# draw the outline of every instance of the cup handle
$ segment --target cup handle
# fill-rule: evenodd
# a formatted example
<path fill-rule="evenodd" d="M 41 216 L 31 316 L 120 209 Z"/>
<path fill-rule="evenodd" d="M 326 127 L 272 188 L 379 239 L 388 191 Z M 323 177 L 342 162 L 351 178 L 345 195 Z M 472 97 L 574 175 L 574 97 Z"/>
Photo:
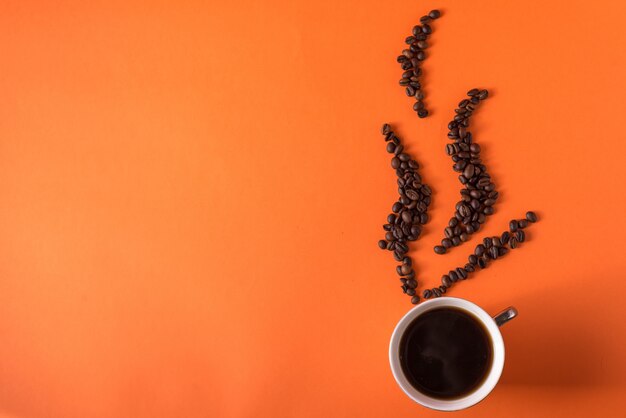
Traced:
<path fill-rule="evenodd" d="M 511 306 L 502 311 L 495 316 L 493 318 L 497 325 L 501 326 L 517 316 L 518 312 L 516 308 Z"/>

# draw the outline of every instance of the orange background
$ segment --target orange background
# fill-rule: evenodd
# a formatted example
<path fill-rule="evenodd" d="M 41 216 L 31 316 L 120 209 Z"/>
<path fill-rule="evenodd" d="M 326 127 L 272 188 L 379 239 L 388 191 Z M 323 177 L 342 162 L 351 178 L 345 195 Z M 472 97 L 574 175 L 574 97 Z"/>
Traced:
<path fill-rule="evenodd" d="M 626 291 L 624 160 L 626 153 L 624 120 L 626 9 L 623 2 L 367 1 L 111 2 L 112 1 L 2 2 L 0 15 L 0 417 L 441 417 L 411 402 L 394 383 L 387 360 L 388 339 L 396 323 L 411 306 L 400 291 L 391 254 L 376 249 L 383 222 L 398 192 L 379 130 L 384 121 L 393 123 L 423 167 L 420 172 L 435 191 L 426 232 L 412 247 L 422 288 L 437 284 L 442 273 L 460 264 L 483 236 L 503 232 L 509 220 L 532 208 L 541 216 L 523 247 L 452 290 L 449 295 L 471 299 L 492 313 L 515 304 L 521 316 L 503 329 L 508 358 L 501 382 L 487 400 L 458 417 L 622 416 L 626 369 L 624 320 Z M 496 212 L 470 242 L 442 257 L 432 254 L 461 190 L 445 151 L 447 123 L 463 94 L 474 86 L 492 91 L 472 121 L 472 130 L 501 193 Z M 429 119 L 418 120 L 397 81 L 401 72 L 394 60 L 417 18 L 434 7 L 442 9 L 424 67 Z"/>

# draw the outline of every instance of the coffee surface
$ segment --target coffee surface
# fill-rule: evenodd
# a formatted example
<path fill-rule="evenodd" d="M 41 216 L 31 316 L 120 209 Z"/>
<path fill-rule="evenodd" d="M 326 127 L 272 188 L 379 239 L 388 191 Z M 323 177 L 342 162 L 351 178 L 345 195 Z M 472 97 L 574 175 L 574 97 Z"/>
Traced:
<path fill-rule="evenodd" d="M 454 308 L 436 308 L 419 316 L 407 328 L 400 343 L 400 360 L 403 371 L 410 383 L 419 391 L 434 398 L 445 399 L 455 399 L 469 394 L 480 386 L 490 371 L 492 359 L 492 345 L 491 338 L 482 324 L 472 315 L 462 310 Z"/>

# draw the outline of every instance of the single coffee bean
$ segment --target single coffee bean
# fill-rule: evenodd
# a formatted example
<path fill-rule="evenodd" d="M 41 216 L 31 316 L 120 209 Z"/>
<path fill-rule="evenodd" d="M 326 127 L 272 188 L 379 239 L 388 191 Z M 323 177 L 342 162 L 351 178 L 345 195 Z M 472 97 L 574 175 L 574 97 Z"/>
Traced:
<path fill-rule="evenodd" d="M 475 249 L 475 250 L 474 254 L 479 257 L 483 255 L 485 251 L 485 247 L 483 244 L 479 244 Z"/>
<path fill-rule="evenodd" d="M 479 92 L 479 90 L 475 88 L 470 90 L 467 93 L 468 96 L 474 96 L 478 94 Z"/>
<path fill-rule="evenodd" d="M 510 237 L 510 233 L 508 231 L 504 231 L 506 232 L 503 232 L 500 238 L 500 240 L 503 245 L 507 243 L 508 243 Z"/>
<path fill-rule="evenodd" d="M 415 291 L 414 289 L 410 288 L 409 289 L 407 285 L 407 289 L 405 293 L 410 296 L 414 296 L 416 292 Z"/>
<path fill-rule="evenodd" d="M 434 252 L 438 254 L 445 254 L 446 252 L 446 248 L 442 246 L 439 245 L 434 247 Z"/>
<path fill-rule="evenodd" d="M 416 295 L 411 298 L 411 303 L 414 304 L 414 305 L 419 303 L 420 299 L 420 297 Z"/>
<path fill-rule="evenodd" d="M 513 249 L 517 248 L 518 241 L 517 240 L 513 235 L 509 240 L 509 246 L 512 250 Z"/>
<path fill-rule="evenodd" d="M 459 236 L 460 240 L 463 242 L 465 242 L 469 240 L 469 235 L 466 233 L 461 233 Z"/>
<path fill-rule="evenodd" d="M 428 46 L 427 42 L 425 41 L 418 41 L 417 44 L 418 47 L 422 49 L 426 49 Z"/>
<path fill-rule="evenodd" d="M 410 257 L 405 257 L 402 259 L 402 263 L 405 265 L 411 266 L 412 265 L 412 261 Z"/>
<path fill-rule="evenodd" d="M 409 288 L 405 285 L 402 285 L 401 288 L 404 294 L 406 294 L 408 289 Z"/>
<path fill-rule="evenodd" d="M 443 285 L 448 287 L 451 286 L 452 282 L 449 276 L 447 275 L 443 275 L 441 279 L 441 281 Z"/>
<path fill-rule="evenodd" d="M 425 289 L 423 292 L 423 297 L 427 299 L 431 297 L 432 293 L 429 289 Z"/>
<path fill-rule="evenodd" d="M 487 264 L 486 260 L 482 257 L 478 259 L 478 266 L 482 269 L 486 268 Z"/>
<path fill-rule="evenodd" d="M 387 242 L 384 240 L 379 240 L 378 243 L 379 248 L 384 249 L 386 249 L 387 245 Z"/>
<path fill-rule="evenodd" d="M 391 167 L 394 169 L 398 169 L 400 166 L 401 162 L 398 157 L 393 157 L 391 161 Z"/>
<path fill-rule="evenodd" d="M 516 220 L 511 220 L 509 224 L 509 228 L 511 232 L 513 232 L 517 231 L 518 227 L 518 221 Z"/>
<path fill-rule="evenodd" d="M 412 288 L 416 288 L 417 286 L 417 280 L 416 280 L 413 278 L 409 279 L 407 279 L 406 283 L 407 287 Z"/>
<path fill-rule="evenodd" d="M 489 249 L 489 254 L 491 258 L 495 260 L 499 255 L 498 247 L 494 246 Z"/>
<path fill-rule="evenodd" d="M 538 219 L 536 214 L 534 212 L 530 211 L 529 210 L 526 214 L 526 219 L 528 222 L 533 223 L 537 222 Z"/>
<path fill-rule="evenodd" d="M 468 273 L 476 271 L 475 270 L 475 266 L 472 264 L 469 263 L 465 264 L 464 268 Z"/>
<path fill-rule="evenodd" d="M 433 287 L 432 292 L 435 297 L 441 297 L 442 293 L 439 288 L 434 288 Z"/>
<path fill-rule="evenodd" d="M 487 249 L 491 247 L 493 243 L 492 242 L 490 238 L 487 237 L 483 239 L 483 244 Z"/>
<path fill-rule="evenodd" d="M 492 240 L 492 245 L 495 247 L 500 247 L 502 244 L 499 237 L 493 237 Z"/>
<path fill-rule="evenodd" d="M 425 109 L 420 109 L 417 113 L 419 118 L 424 118 L 428 115 L 428 111 Z"/>
<path fill-rule="evenodd" d="M 387 152 L 390 153 L 394 153 L 396 146 L 393 142 L 388 142 L 386 148 Z"/>
<path fill-rule="evenodd" d="M 525 241 L 525 232 L 522 230 L 518 230 L 515 235 L 517 241 L 521 243 Z"/>
<path fill-rule="evenodd" d="M 486 90 L 482 90 L 478 93 L 477 97 L 481 100 L 483 100 L 487 98 L 488 96 L 488 91 Z"/>
<path fill-rule="evenodd" d="M 461 243 L 461 241 L 459 237 L 458 236 L 454 236 L 453 238 L 452 236 L 452 242 L 453 246 L 459 246 Z"/>
<path fill-rule="evenodd" d="M 447 287 L 443 285 L 439 286 L 438 288 L 442 294 L 445 294 L 447 290 Z"/>
<path fill-rule="evenodd" d="M 468 259 L 469 263 L 473 265 L 477 264 L 478 257 L 475 255 L 473 254 L 468 257 Z"/>
<path fill-rule="evenodd" d="M 395 238 L 392 232 L 387 232 L 385 235 L 385 239 L 388 241 L 394 241 L 395 239 Z"/>
<path fill-rule="evenodd" d="M 412 270 L 411 266 L 404 264 L 403 264 L 400 269 L 402 275 L 408 275 Z"/>
<path fill-rule="evenodd" d="M 509 251 L 508 248 L 504 247 L 498 247 L 499 257 L 504 256 Z"/>
<path fill-rule="evenodd" d="M 444 238 L 441 242 L 441 244 L 444 248 L 448 249 L 452 247 L 453 246 L 452 242 L 453 241 L 448 238 Z"/>
<path fill-rule="evenodd" d="M 422 27 L 422 32 L 428 35 L 432 33 L 432 28 L 427 24 L 423 24 Z"/>
<path fill-rule="evenodd" d="M 396 219 L 396 215 L 392 213 L 393 214 L 389 214 L 387 218 L 387 222 L 391 224 L 393 224 L 394 223 Z"/>
<path fill-rule="evenodd" d="M 401 266 L 396 266 L 396 271 L 399 276 L 404 276 L 403 272 L 402 274 Z"/>
<path fill-rule="evenodd" d="M 436 19 L 440 17 L 441 15 L 440 11 L 436 9 L 435 9 L 431 11 L 430 11 L 428 15 L 431 19 Z"/>
<path fill-rule="evenodd" d="M 400 262 L 403 258 L 404 257 L 404 253 L 398 252 L 400 251 L 395 250 L 393 254 L 395 260 Z"/>
<path fill-rule="evenodd" d="M 454 270 L 450 270 L 452 271 L 449 271 L 448 275 L 453 283 L 458 281 L 460 279 L 459 274 Z"/>
<path fill-rule="evenodd" d="M 409 249 L 407 245 L 405 243 L 399 242 L 396 245 L 397 250 L 402 253 L 407 253 Z"/>
<path fill-rule="evenodd" d="M 528 221 L 525 219 L 523 219 L 518 221 L 518 228 L 523 229 L 527 227 L 528 225 Z"/>
<path fill-rule="evenodd" d="M 397 213 L 399 213 L 402 208 L 402 204 L 399 202 L 395 202 L 393 206 L 392 207 L 392 212 Z"/>
<path fill-rule="evenodd" d="M 456 271 L 459 277 L 463 280 L 464 280 L 468 277 L 467 272 L 465 269 L 461 268 L 457 268 Z"/>

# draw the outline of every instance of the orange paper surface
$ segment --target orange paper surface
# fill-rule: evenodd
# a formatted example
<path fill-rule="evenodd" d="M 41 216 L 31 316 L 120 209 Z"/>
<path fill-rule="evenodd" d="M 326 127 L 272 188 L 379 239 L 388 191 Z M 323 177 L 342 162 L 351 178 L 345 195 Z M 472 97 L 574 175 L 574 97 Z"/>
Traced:
<path fill-rule="evenodd" d="M 388 340 L 397 321 L 412 306 L 400 290 L 392 254 L 376 249 L 385 219 L 397 195 L 395 179 L 379 130 L 383 121 L 392 123 L 422 166 L 420 173 L 434 191 L 429 221 L 420 240 L 411 245 L 421 287 L 433 287 L 450 268 L 461 265 L 482 237 L 504 231 L 510 220 L 534 209 L 540 217 L 523 246 L 449 291 L 450 296 L 467 298 L 493 313 L 514 304 L 521 315 L 503 329 L 507 355 L 502 381 L 482 404 L 456 415 L 462 417 L 622 417 L 626 384 L 625 329 L 626 297 L 624 135 L 626 8 L 623 2 L 380 1 L 67 1 L 51 2 L 5 1 L 0 6 L 0 418 L 319 417 L 440 417 L 409 400 L 396 385 L 387 363 Z M 442 257 L 432 253 L 459 197 L 460 185 L 445 152 L 447 124 L 467 89 L 488 88 L 491 94 L 475 114 L 470 128 L 501 194 L 495 213 L 468 243 Z M 444 14 L 434 25 L 423 80 L 430 117 L 419 121 L 398 82 L 401 72 L 395 60 L 418 17 L 436 7 Z"/>

